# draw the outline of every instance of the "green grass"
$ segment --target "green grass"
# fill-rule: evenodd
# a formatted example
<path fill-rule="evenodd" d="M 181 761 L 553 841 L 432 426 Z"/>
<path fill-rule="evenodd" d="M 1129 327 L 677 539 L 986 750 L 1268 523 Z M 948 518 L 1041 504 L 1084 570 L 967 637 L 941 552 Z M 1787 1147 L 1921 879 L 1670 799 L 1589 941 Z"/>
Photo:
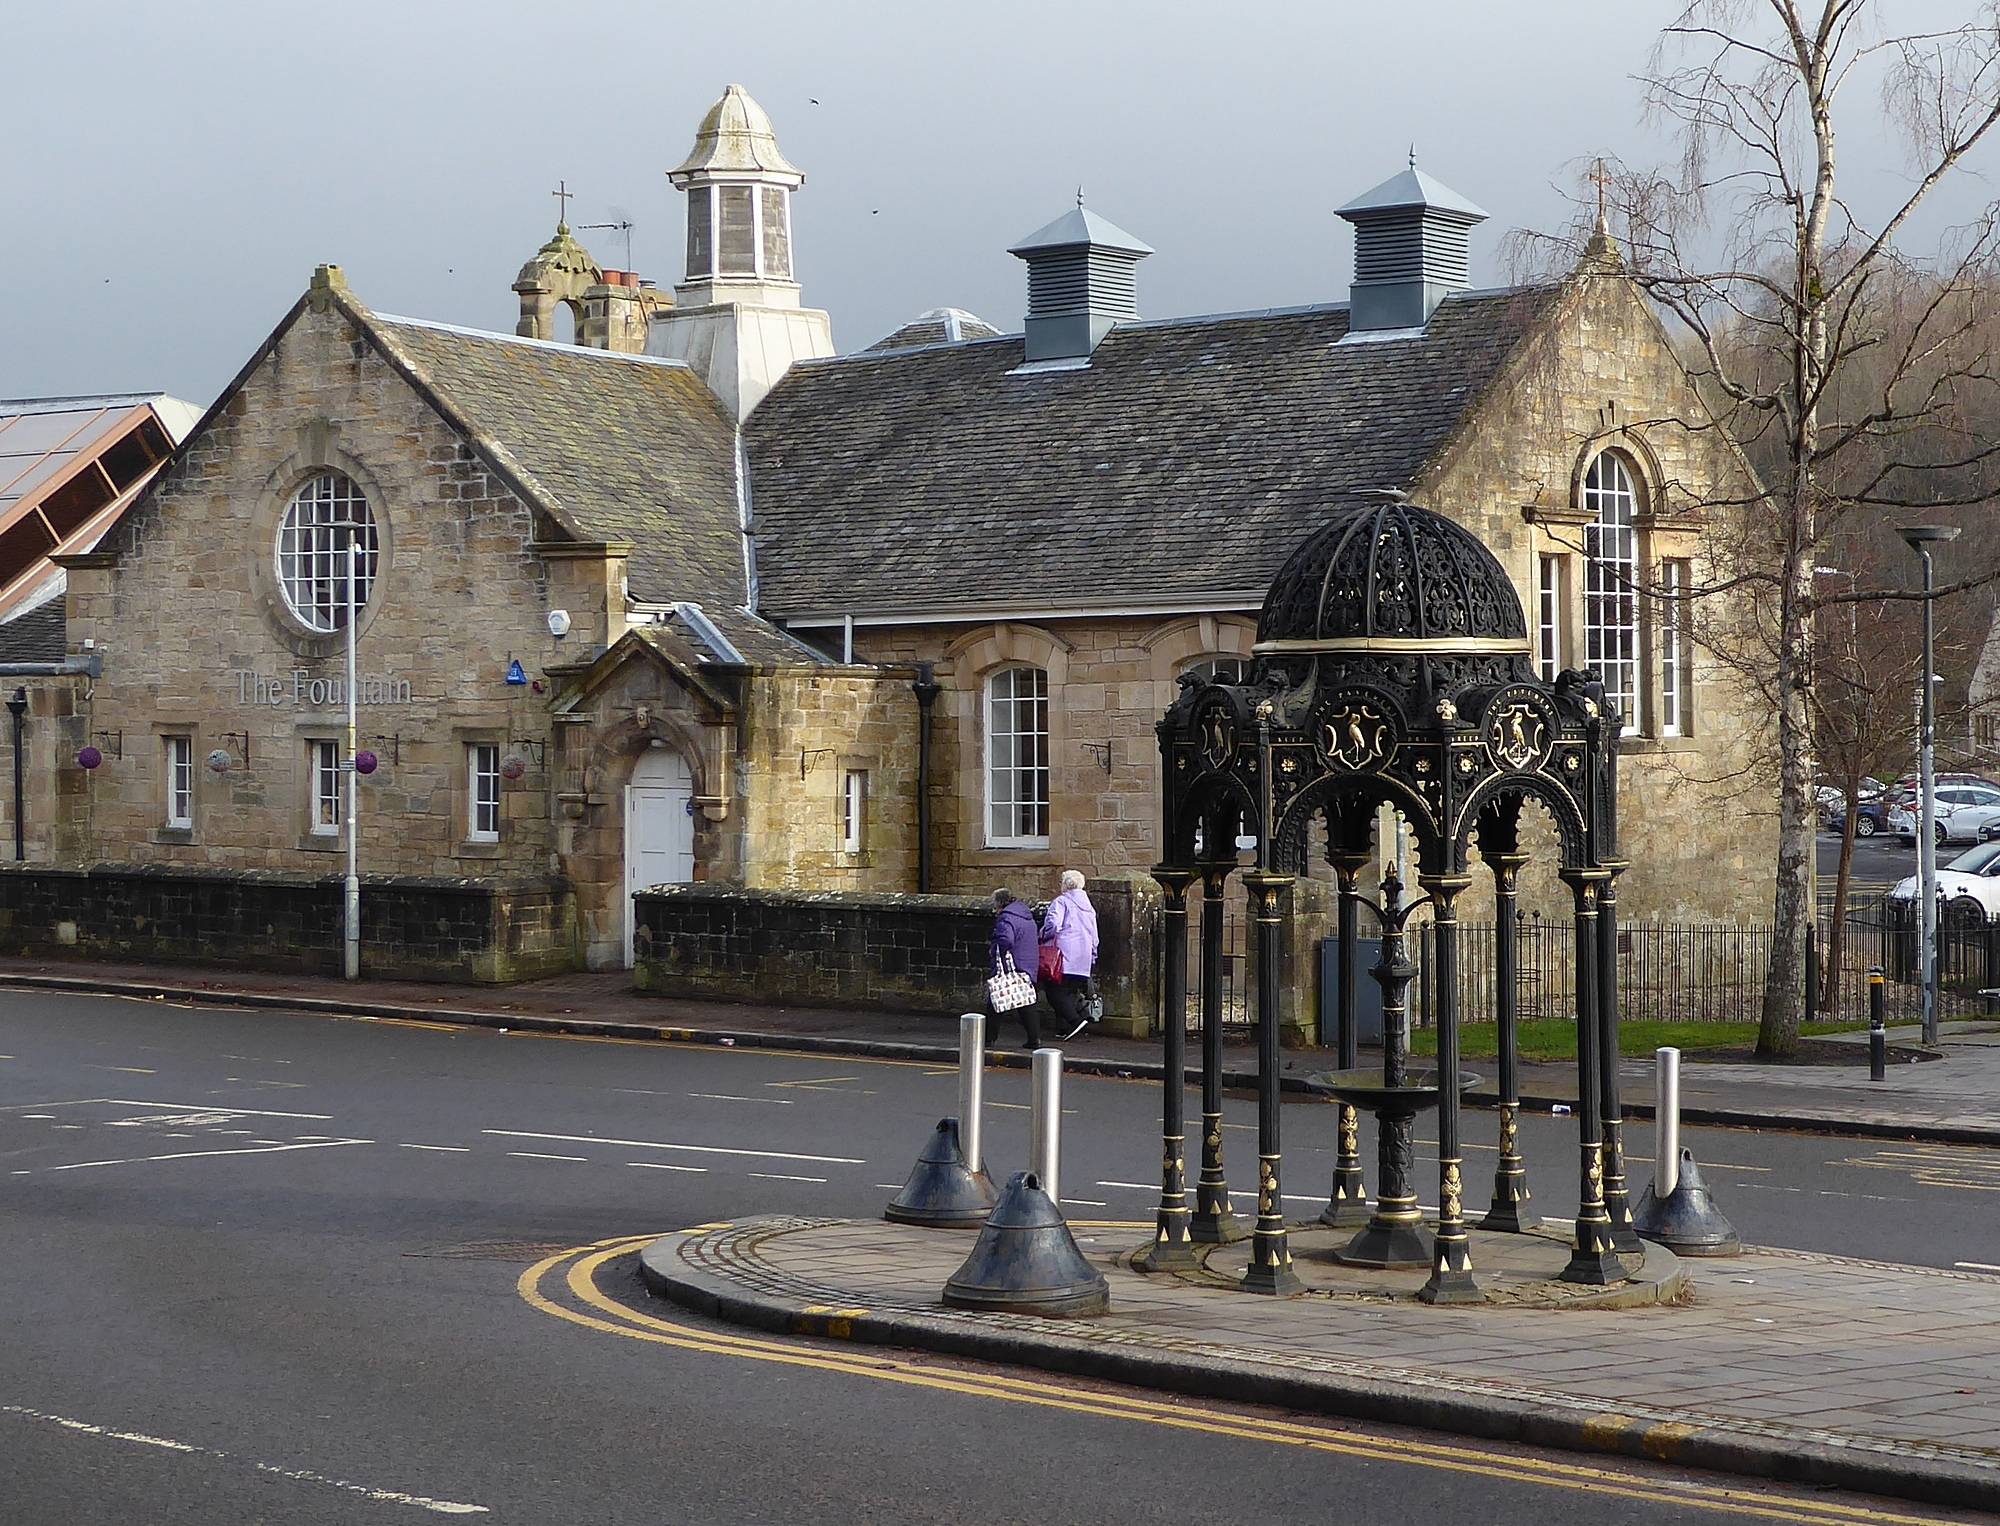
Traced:
<path fill-rule="evenodd" d="M 1620 1054 L 1643 1058 L 1659 1047 L 1671 1046 L 1687 1051 L 1754 1047 L 1759 1027 L 1754 1023 L 1672 1023 L 1656 1021 L 1629 1021 L 1620 1025 Z M 1569 1021 L 1541 1020 L 1518 1024 L 1517 1041 L 1520 1059 L 1528 1061 L 1575 1060 L 1575 1025 Z M 1467 1060 L 1492 1059 L 1497 1057 L 1498 1029 L 1494 1023 L 1468 1024 L 1461 1029 L 1461 1058 Z M 1811 1024 L 1803 1031 L 1807 1037 L 1866 1029 L 1866 1022 Z M 1412 1050 L 1419 1056 L 1436 1055 L 1436 1031 L 1427 1029 L 1412 1032 Z"/>

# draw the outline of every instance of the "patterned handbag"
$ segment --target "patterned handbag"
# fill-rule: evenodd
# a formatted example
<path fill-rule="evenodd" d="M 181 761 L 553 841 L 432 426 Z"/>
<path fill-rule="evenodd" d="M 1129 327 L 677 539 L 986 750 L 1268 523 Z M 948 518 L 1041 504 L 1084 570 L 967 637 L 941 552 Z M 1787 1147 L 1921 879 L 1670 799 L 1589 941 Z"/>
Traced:
<path fill-rule="evenodd" d="M 1035 987 L 1030 977 L 1016 969 L 1011 953 L 1002 953 L 1002 971 L 989 977 L 987 984 L 990 1004 L 996 1013 L 1016 1010 L 1033 1004 L 1037 998 Z"/>

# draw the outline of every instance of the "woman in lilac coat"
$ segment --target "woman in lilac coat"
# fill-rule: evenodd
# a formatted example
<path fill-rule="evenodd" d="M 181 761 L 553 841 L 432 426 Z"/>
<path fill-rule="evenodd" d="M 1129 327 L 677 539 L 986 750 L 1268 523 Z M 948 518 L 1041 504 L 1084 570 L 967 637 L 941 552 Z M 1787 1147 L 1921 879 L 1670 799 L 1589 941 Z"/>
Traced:
<path fill-rule="evenodd" d="M 1063 871 L 1060 894 L 1050 903 L 1041 927 L 1040 942 L 1045 945 L 1053 944 L 1062 957 L 1062 975 L 1059 981 L 1043 981 L 1043 987 L 1056 1014 L 1063 1041 L 1074 1037 L 1089 1024 L 1080 1004 L 1089 991 L 1099 948 L 1097 915 L 1085 892 L 1085 877 L 1076 870 Z"/>

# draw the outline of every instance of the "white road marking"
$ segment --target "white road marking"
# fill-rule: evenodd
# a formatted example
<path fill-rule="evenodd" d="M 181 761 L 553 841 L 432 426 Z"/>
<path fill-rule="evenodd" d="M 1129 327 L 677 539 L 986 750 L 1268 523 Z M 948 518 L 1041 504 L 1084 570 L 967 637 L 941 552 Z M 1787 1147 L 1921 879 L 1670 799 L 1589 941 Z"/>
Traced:
<path fill-rule="evenodd" d="M 16 1405 L 0 1405 L 0 1413 L 41 1421 L 78 1434 L 145 1446 L 179 1454 L 206 1457 L 217 1461 L 246 1463 L 256 1471 L 296 1482 L 316 1484 L 382 1503 L 407 1505 L 446 1515 L 468 1515 L 490 1513 L 488 1507 L 373 1487 L 309 1470 L 288 1468 L 252 1459 L 241 1459 L 220 1450 L 139 1432 L 115 1429 Z"/>
<path fill-rule="evenodd" d="M 749 1172 L 748 1175 L 756 1178 L 822 1184 L 826 1184 L 827 1179 L 819 1177 L 775 1173 Z"/>
<path fill-rule="evenodd" d="M 866 1164 L 864 1159 L 686 1144 L 527 1131 L 489 1130 L 481 1130 L 489 1136 L 655 1149 L 824 1164 Z"/>
<path fill-rule="evenodd" d="M 2000 1265 L 1965 1261 L 1959 1261 L 1954 1263 L 1955 1268 L 1989 1272 L 2000 1273 Z"/>
<path fill-rule="evenodd" d="M 295 1083 L 263 1078 L 244 1078 L 229 1076 L 224 1078 L 229 1083 L 279 1087 L 290 1089 L 307 1089 L 307 1083 Z"/>
<path fill-rule="evenodd" d="M 460 1153 L 470 1153 L 470 1147 L 443 1146 L 430 1144 L 412 1143 L 402 1143 L 397 1147 L 426 1151 Z"/>
<path fill-rule="evenodd" d="M 55 1115 L 44 1113 L 31 1113 L 21 1115 L 24 1119 L 43 1120 L 52 1120 Z"/>
<path fill-rule="evenodd" d="M 907 1183 L 878 1183 L 874 1185 L 877 1190 L 884 1190 L 899 1191 Z"/>
<path fill-rule="evenodd" d="M 155 1070 L 145 1068 L 90 1064 L 85 1064 L 82 1068 L 93 1068 L 130 1074 L 153 1075 L 159 1073 Z"/>
<path fill-rule="evenodd" d="M 129 1099 L 86 1099 L 78 1102 L 42 1104 L 48 1106 L 114 1105 L 164 1109 L 182 1112 L 222 1112 L 234 1116 L 251 1116 L 300 1119 L 311 1121 L 331 1121 L 333 1115 L 251 1109 L 228 1104 L 190 1104 Z"/>
<path fill-rule="evenodd" d="M 688 1097 L 710 1100 L 726 1100 L 736 1102 L 754 1103 L 762 1105 L 796 1105 L 792 1099 L 764 1099 L 726 1094 L 688 1093 Z"/>
<path fill-rule="evenodd" d="M 706 1173 L 710 1168 L 667 1163 L 632 1161 L 625 1164 L 632 1167 L 663 1170 L 696 1174 Z"/>
<path fill-rule="evenodd" d="M 129 1158 L 81 1162 L 40 1168 L 49 1172 L 210 1157 L 266 1154 L 372 1144 L 372 1139 L 342 1139 L 319 1144 L 284 1144 L 273 1147 L 250 1147 L 194 1152 L 181 1152 Z"/>
<path fill-rule="evenodd" d="M 508 1151 L 508 1156 L 516 1158 L 526 1158 L 581 1163 L 588 1163 L 587 1157 L 518 1151 Z"/>
<path fill-rule="evenodd" d="M 1067 1197 L 1062 1197 L 1059 1202 L 1077 1206 L 1103 1207 L 1108 1205 L 1105 1201 L 1101 1200 L 1080 1199 Z"/>
<path fill-rule="evenodd" d="M 1032 1106 L 1028 1104 L 1016 1104 L 989 1100 L 986 1105 L 993 1107 L 1007 1110 L 1032 1111 Z M 1063 1108 L 1062 1112 L 1064 1116 L 1073 1116 L 1077 1113 L 1076 1109 Z"/>
<path fill-rule="evenodd" d="M 836 1076 L 799 1079 L 764 1083 L 767 1087 L 778 1088 L 812 1088 L 837 1085 L 862 1080 L 860 1076 Z"/>

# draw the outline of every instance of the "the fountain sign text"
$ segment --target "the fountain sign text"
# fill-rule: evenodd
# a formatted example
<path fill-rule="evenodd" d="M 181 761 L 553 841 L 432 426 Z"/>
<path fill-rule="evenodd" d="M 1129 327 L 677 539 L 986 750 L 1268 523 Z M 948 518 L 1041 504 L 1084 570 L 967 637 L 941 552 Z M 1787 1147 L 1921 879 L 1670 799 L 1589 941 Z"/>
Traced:
<path fill-rule="evenodd" d="M 288 675 L 270 676 L 250 670 L 235 670 L 240 704 L 274 707 L 345 706 L 347 699 L 345 676 L 321 677 L 299 667 Z M 360 675 L 356 683 L 356 704 L 361 705 L 407 704 L 414 698 L 409 680 L 383 675 Z"/>

